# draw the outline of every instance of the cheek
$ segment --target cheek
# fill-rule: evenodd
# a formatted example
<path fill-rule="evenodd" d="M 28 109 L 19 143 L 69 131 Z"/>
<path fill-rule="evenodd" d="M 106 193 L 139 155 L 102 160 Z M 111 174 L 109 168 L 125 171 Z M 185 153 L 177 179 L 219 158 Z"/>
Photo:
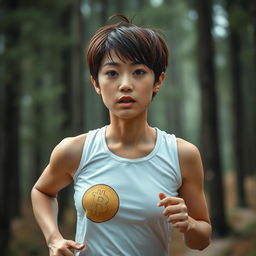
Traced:
<path fill-rule="evenodd" d="M 110 89 L 106 90 L 105 91 L 102 87 L 101 92 L 101 96 L 104 103 L 107 107 L 110 107 L 110 105 L 113 101 L 113 96 L 114 94 Z"/>
<path fill-rule="evenodd" d="M 140 92 L 143 96 L 144 94 L 145 99 L 149 99 L 151 100 L 153 92 L 153 84 L 149 83 L 149 85 L 141 88 L 140 90 L 142 91 Z"/>

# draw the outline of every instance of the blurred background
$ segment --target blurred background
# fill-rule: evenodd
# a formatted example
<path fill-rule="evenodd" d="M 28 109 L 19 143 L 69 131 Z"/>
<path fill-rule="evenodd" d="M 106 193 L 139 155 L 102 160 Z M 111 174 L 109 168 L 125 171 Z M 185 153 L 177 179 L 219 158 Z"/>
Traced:
<path fill-rule="evenodd" d="M 191 255 L 224 256 L 256 256 L 256 132 L 256 0 L 129 0 L 0 0 L 0 248 L 2 256 L 44 256 L 48 253 L 44 239 L 33 217 L 30 200 L 30 190 L 48 162 L 52 150 L 63 138 L 83 133 L 108 123 L 108 114 L 101 101 L 90 83 L 88 69 L 85 62 L 86 44 L 95 31 L 107 22 L 109 16 L 118 13 L 124 14 L 136 24 L 160 28 L 169 43 L 170 56 L 167 76 L 163 88 L 151 104 L 149 115 L 150 124 L 177 135 L 197 145 L 201 152 L 205 171 L 205 186 L 214 232 L 212 245 L 206 251 L 194 254 L 183 246 L 182 237 L 174 232 L 171 244 L 172 256 Z M 72 197 L 73 188 L 71 187 L 59 193 L 59 221 L 61 230 L 67 238 L 74 239 L 75 225 L 76 220 Z"/>

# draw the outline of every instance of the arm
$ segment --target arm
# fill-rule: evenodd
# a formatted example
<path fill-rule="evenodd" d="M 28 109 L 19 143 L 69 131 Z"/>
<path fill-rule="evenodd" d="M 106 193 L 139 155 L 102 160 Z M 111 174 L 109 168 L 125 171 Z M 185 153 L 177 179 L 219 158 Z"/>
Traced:
<path fill-rule="evenodd" d="M 197 249 L 202 250 L 208 246 L 210 242 L 211 233 L 212 231 L 207 206 L 203 186 L 204 178 L 203 173 L 203 169 L 200 154 L 197 148 L 193 145 L 183 140 L 179 139 L 177 141 L 178 147 L 179 159 L 182 178 L 182 185 L 179 191 L 179 197 L 168 197 L 162 193 L 159 194 L 160 200 L 159 206 L 165 206 L 164 215 L 168 216 L 168 221 L 172 223 L 174 227 L 184 234 L 185 242 L 187 246 L 193 249 Z"/>
<path fill-rule="evenodd" d="M 56 197 L 59 191 L 71 183 L 73 174 L 78 167 L 81 157 L 83 144 L 85 137 L 83 136 L 79 136 L 77 137 L 63 140 L 53 151 L 48 165 L 34 186 L 31 193 L 32 204 L 35 217 L 43 233 L 50 251 L 50 255 L 65 255 L 69 256 L 73 255 L 70 250 L 71 249 L 80 250 L 84 248 L 84 245 L 63 238 L 59 231 L 57 220 L 58 209 L 58 205 Z"/>

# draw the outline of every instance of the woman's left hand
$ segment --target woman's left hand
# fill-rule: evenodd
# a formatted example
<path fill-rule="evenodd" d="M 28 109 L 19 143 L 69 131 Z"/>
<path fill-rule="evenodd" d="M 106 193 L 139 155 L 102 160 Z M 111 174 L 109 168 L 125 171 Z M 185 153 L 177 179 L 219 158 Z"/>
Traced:
<path fill-rule="evenodd" d="M 168 220 L 168 222 L 172 224 L 174 228 L 177 228 L 180 232 L 184 233 L 190 230 L 192 224 L 190 223 L 190 219 L 188 213 L 187 207 L 183 199 L 178 197 L 167 197 L 164 193 L 160 192 L 159 195 L 160 202 L 156 205 L 159 207 L 164 206 L 165 208 L 163 212 L 163 215 L 167 216 Z"/>

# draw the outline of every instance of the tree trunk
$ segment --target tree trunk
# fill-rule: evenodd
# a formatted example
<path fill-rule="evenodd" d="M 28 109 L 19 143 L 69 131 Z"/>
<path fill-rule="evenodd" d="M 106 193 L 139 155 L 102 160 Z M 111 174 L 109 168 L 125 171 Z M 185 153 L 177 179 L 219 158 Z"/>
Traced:
<path fill-rule="evenodd" d="M 108 17 L 109 1 L 110 0 L 101 0 L 102 11 L 100 15 L 100 26 L 102 26 L 106 24 Z M 109 124 L 110 120 L 109 114 L 109 110 L 107 109 L 103 103 L 102 104 L 103 121 L 104 124 Z"/>
<path fill-rule="evenodd" d="M 73 2 L 72 17 L 72 33 L 74 41 L 73 46 L 71 50 L 71 75 L 72 83 L 71 81 L 72 87 L 72 123 L 74 135 L 75 134 L 84 132 L 85 122 L 84 123 L 85 105 L 85 94 L 83 70 L 83 49 L 82 45 L 84 32 L 82 30 L 83 25 L 82 22 L 82 17 L 80 9 L 81 4 L 81 0 L 76 0 Z"/>
<path fill-rule="evenodd" d="M 68 45 L 62 49 L 60 58 L 62 59 L 61 64 L 62 62 L 61 71 L 61 84 L 63 88 L 63 92 L 60 100 L 61 110 L 64 114 L 64 119 L 61 125 L 61 128 L 64 133 L 63 137 L 70 136 L 71 129 L 72 127 L 71 123 L 72 117 L 72 99 L 71 95 L 72 95 L 71 72 L 71 62 L 72 64 L 71 55 L 71 47 L 72 46 Z M 72 6 L 68 5 L 66 9 L 63 13 L 60 18 L 60 25 L 63 29 L 64 36 L 67 37 L 71 34 L 71 24 Z"/>
<path fill-rule="evenodd" d="M 70 136 L 72 128 L 71 122 L 72 118 L 72 102 L 73 100 L 71 96 L 72 95 L 71 72 L 71 46 L 69 45 L 63 48 L 61 56 L 62 61 L 61 78 L 61 83 L 63 87 L 63 93 L 61 97 L 61 109 L 64 114 L 64 119 L 61 125 L 62 132 L 64 137 Z M 70 197 L 71 190 L 68 188 L 64 188 L 66 189 L 61 190 L 58 196 L 59 209 L 58 214 L 58 219 L 61 223 L 64 218 L 65 211 L 67 208 Z M 63 27 L 65 36 L 71 35 L 71 28 L 72 6 L 68 5 L 66 9 L 63 13 L 60 19 L 60 26 Z"/>
<path fill-rule="evenodd" d="M 253 44 L 254 50 L 253 48 L 254 52 L 254 67 L 256 70 L 256 1 L 252 0 L 251 0 L 249 6 L 249 10 L 251 18 L 251 20 L 253 31 Z"/>
<path fill-rule="evenodd" d="M 251 160 L 252 164 L 251 162 L 252 170 L 249 172 L 252 174 L 256 175 L 256 157 L 255 159 L 256 153 L 256 147 L 254 146 L 256 143 L 256 132 L 255 134 L 256 126 L 255 109 L 256 103 L 256 99 L 255 94 L 256 96 L 256 91 L 255 84 L 251 84 L 250 86 L 251 90 L 252 103 L 253 115 L 254 118 L 252 120 L 252 132 L 253 130 L 252 137 L 252 142 L 251 151 L 250 153 L 252 157 Z M 250 2 L 249 9 L 253 31 L 253 57 L 254 75 L 254 79 L 256 79 L 256 32 L 256 2 L 255 0 L 251 0 Z"/>
<path fill-rule="evenodd" d="M 231 75 L 233 106 L 234 131 L 233 133 L 234 157 L 236 174 L 237 194 L 238 206 L 243 207 L 247 206 L 246 200 L 245 185 L 245 178 L 246 174 L 244 149 L 245 147 L 244 143 L 245 141 L 245 123 L 244 98 L 242 84 L 242 71 L 240 55 L 241 55 L 241 42 L 239 32 L 236 28 L 234 28 L 231 23 L 229 34 L 230 57 Z M 230 9 L 232 3 L 230 0 L 228 6 L 229 15 L 232 10 Z"/>
<path fill-rule="evenodd" d="M 232 75 L 233 110 L 234 118 L 234 135 L 233 133 L 234 138 L 233 143 L 234 141 L 234 150 L 235 156 L 234 156 L 236 172 L 237 190 L 238 206 L 243 207 L 247 205 L 246 201 L 245 184 L 245 175 L 246 177 L 245 168 L 244 150 L 245 146 L 244 144 L 245 130 L 244 131 L 245 124 L 244 105 L 242 84 L 241 73 L 241 64 L 239 59 L 240 57 L 240 42 L 239 35 L 235 31 L 231 31 L 229 41 L 230 39 L 230 47 L 231 53 L 230 51 L 231 58 L 230 65 L 231 63 Z"/>
<path fill-rule="evenodd" d="M 19 150 L 20 146 L 19 143 L 20 107 L 20 98 L 21 86 L 20 82 L 21 78 L 19 63 L 11 56 L 10 52 L 14 50 L 19 40 L 19 24 L 9 24 L 9 26 L 5 28 L 4 34 L 6 39 L 5 49 L 6 56 L 5 67 L 5 76 L 2 82 L 4 97 L 4 105 L 2 129 L 3 138 L 2 142 L 2 157 L 1 168 L 0 191 L 0 217 L 1 221 L 0 228 L 0 241 L 1 255 L 9 255 L 8 250 L 11 233 L 10 229 L 11 219 L 20 215 L 20 187 Z M 6 13 L 10 13 L 18 7 L 18 1 L 14 0 L 10 1 L 6 1 Z"/>
<path fill-rule="evenodd" d="M 171 67 L 172 73 L 171 78 L 172 76 L 171 82 L 172 90 L 174 93 L 174 95 L 172 95 L 172 101 L 168 100 L 166 104 L 166 117 L 168 121 L 167 125 L 167 129 L 171 132 L 176 133 L 174 134 L 178 137 L 184 137 L 183 120 L 184 115 L 183 92 L 183 84 L 180 64 L 178 58 L 179 58 L 177 53 L 178 47 L 177 49 L 178 42 L 175 41 L 175 36 L 173 34 L 172 41 L 172 56 L 170 65 Z"/>
<path fill-rule="evenodd" d="M 34 135 L 33 148 L 33 159 L 35 171 L 35 180 L 37 180 L 41 174 L 42 168 L 43 170 L 42 153 L 42 139 L 40 138 L 43 138 L 44 134 L 43 128 L 41 122 L 43 119 L 43 112 L 42 114 L 43 104 L 37 99 L 35 99 L 33 103 L 33 111 L 34 117 L 33 115 L 34 125 L 33 127 L 35 136 Z M 39 79 L 37 80 L 37 89 L 40 90 L 39 88 L 42 86 Z"/>
<path fill-rule="evenodd" d="M 214 54 L 214 50 L 213 41 L 211 33 L 212 26 L 211 1 L 197 0 L 196 3 L 196 8 L 198 12 L 198 24 L 199 70 L 199 75 L 201 90 L 202 126 L 201 139 L 201 149 L 206 175 L 208 179 L 211 218 L 214 236 L 222 236 L 226 235 L 228 231 L 228 227 L 225 216 L 226 212 L 224 200 L 223 181 L 221 166 L 218 124 L 217 95 L 215 81 Z"/>

